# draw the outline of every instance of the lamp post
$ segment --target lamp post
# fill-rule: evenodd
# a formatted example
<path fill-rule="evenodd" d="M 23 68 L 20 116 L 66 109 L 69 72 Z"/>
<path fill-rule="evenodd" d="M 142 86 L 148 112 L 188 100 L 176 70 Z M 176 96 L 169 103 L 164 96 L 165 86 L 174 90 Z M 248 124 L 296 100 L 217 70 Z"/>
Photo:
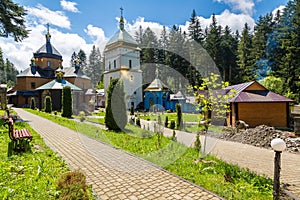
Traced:
<path fill-rule="evenodd" d="M 276 138 L 271 141 L 271 146 L 275 152 L 274 165 L 274 175 L 273 192 L 273 199 L 275 200 L 279 200 L 280 198 L 280 171 L 281 155 L 282 151 L 284 151 L 286 147 L 286 143 L 281 139 L 280 138 Z"/>

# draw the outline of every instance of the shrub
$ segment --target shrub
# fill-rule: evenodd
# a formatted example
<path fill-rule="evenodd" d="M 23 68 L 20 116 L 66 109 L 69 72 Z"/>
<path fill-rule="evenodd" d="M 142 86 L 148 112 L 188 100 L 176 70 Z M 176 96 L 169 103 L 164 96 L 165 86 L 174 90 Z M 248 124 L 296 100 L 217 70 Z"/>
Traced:
<path fill-rule="evenodd" d="M 62 117 L 71 118 L 72 114 L 72 99 L 71 88 L 69 86 L 65 86 L 64 88 L 63 86 L 62 95 Z"/>
<path fill-rule="evenodd" d="M 172 119 L 170 122 L 170 129 L 175 129 L 175 121 Z"/>
<path fill-rule="evenodd" d="M 105 119 L 105 123 L 106 127 L 110 130 L 119 131 L 125 128 L 125 127 L 127 123 L 127 114 L 125 100 L 125 95 L 123 83 L 121 80 L 117 79 L 111 79 L 109 87 L 108 85 L 107 93 L 106 106 Z"/>
<path fill-rule="evenodd" d="M 168 120 L 168 116 L 166 116 L 165 119 L 165 127 L 168 127 L 168 122 L 169 124 Z"/>
<path fill-rule="evenodd" d="M 180 130 L 181 130 L 183 123 L 182 117 L 182 113 L 181 104 L 176 104 L 177 119 L 176 126 L 177 124 L 177 129 Z"/>
<path fill-rule="evenodd" d="M 137 118 L 136 121 L 136 125 L 140 127 L 141 127 L 140 118 Z"/>
<path fill-rule="evenodd" d="M 134 109 L 133 105 L 131 105 L 130 110 L 130 115 L 134 115 Z"/>
<path fill-rule="evenodd" d="M 75 171 L 69 172 L 62 175 L 62 176 L 58 182 L 58 188 L 61 192 L 59 196 L 59 199 L 79 199 L 86 200 L 90 199 L 88 192 L 88 188 L 86 184 L 86 179 L 85 175 L 81 172 L 77 170 Z"/>
<path fill-rule="evenodd" d="M 194 143 L 194 148 L 198 151 L 202 150 L 201 149 L 201 146 L 200 135 L 201 134 L 197 133 L 195 142 Z"/>
<path fill-rule="evenodd" d="M 45 112 L 47 113 L 51 113 L 52 111 L 52 101 L 50 96 L 46 96 L 45 99 L 45 103 L 44 101 L 45 107 Z"/>
<path fill-rule="evenodd" d="M 85 120 L 85 115 L 84 111 L 80 111 L 79 114 L 81 123 L 82 122 Z"/>
<path fill-rule="evenodd" d="M 35 101 L 34 97 L 32 97 L 30 103 L 30 107 L 31 109 L 35 109 L 36 105 L 35 107 Z"/>
<path fill-rule="evenodd" d="M 172 141 L 176 142 L 177 140 L 176 134 L 175 130 L 173 130 L 172 139 Z"/>

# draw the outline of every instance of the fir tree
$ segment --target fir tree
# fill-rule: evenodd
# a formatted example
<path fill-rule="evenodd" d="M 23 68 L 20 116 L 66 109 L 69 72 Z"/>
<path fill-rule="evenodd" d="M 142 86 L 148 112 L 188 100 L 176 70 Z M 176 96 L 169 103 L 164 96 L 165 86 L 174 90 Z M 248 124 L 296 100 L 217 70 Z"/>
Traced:
<path fill-rule="evenodd" d="M 127 123 L 127 114 L 125 100 L 125 95 L 123 83 L 121 80 L 117 79 L 111 79 L 110 84 L 108 87 L 107 91 L 105 117 L 105 124 L 108 129 L 116 131 L 120 131 L 125 128 L 125 127 Z"/>
<path fill-rule="evenodd" d="M 63 86 L 62 95 L 62 117 L 71 118 L 72 116 L 72 92 L 70 87 L 69 86 L 65 86 L 64 88 Z"/>
<path fill-rule="evenodd" d="M 103 72 L 103 64 L 101 56 L 100 50 L 94 46 L 89 56 L 89 61 L 86 67 L 83 69 L 85 74 L 91 78 L 91 82 L 94 88 L 96 86 L 100 80 L 101 76 Z"/>
<path fill-rule="evenodd" d="M 28 35 L 29 31 L 27 29 L 26 31 L 25 20 L 26 12 L 24 8 L 15 3 L 14 3 L 10 0 L 1 0 L 0 3 L 0 37 L 7 37 L 11 36 L 15 39 L 14 40 L 18 42 L 29 36 Z"/>
<path fill-rule="evenodd" d="M 241 82 L 245 82 L 252 81 L 255 79 L 255 70 L 252 69 L 253 64 L 252 63 L 253 59 L 251 58 L 252 40 L 252 36 L 250 33 L 250 28 L 247 23 L 246 23 L 242 32 L 241 39 L 238 45 L 238 49 L 237 62 L 239 70 L 238 76 Z"/>

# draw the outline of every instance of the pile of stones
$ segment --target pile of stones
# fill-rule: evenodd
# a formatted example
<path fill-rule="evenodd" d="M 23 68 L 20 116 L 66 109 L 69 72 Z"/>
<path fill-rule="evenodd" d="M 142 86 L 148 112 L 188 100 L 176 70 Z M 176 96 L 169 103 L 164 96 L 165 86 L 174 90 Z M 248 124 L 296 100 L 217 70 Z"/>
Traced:
<path fill-rule="evenodd" d="M 259 147 L 267 148 L 271 149 L 270 142 L 271 144 L 272 139 L 276 138 L 280 138 L 284 140 L 286 143 L 287 147 L 286 151 L 291 152 L 300 153 L 300 138 L 293 138 L 290 132 L 277 130 L 273 127 L 270 127 L 265 125 L 261 125 L 254 128 L 247 129 L 245 130 L 241 130 L 237 131 L 236 129 L 232 129 L 225 131 L 222 135 L 218 136 L 222 139 L 243 143 Z"/>

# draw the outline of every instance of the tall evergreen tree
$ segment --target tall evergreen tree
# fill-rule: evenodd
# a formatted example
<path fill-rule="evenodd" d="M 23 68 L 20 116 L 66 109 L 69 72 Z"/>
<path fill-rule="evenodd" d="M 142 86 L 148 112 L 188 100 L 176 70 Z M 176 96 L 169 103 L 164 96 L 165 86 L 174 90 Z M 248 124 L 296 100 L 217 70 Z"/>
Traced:
<path fill-rule="evenodd" d="M 237 58 L 237 48 L 238 42 L 237 38 L 233 35 L 232 34 L 230 29 L 229 26 L 226 26 L 221 37 L 220 44 L 219 64 L 219 65 L 222 70 L 222 80 L 230 83 L 234 83 L 234 78 L 237 74 L 237 66 L 236 62 Z"/>
<path fill-rule="evenodd" d="M 274 25 L 273 31 L 268 40 L 267 47 L 267 54 L 271 64 L 271 75 L 283 79 L 284 85 L 283 90 L 283 94 L 288 97 L 300 102 L 300 69 L 299 67 L 300 63 L 300 59 L 298 55 L 300 55 L 300 2 L 299 0 L 289 1 L 286 6 L 282 15 L 275 16 L 277 24 Z"/>
<path fill-rule="evenodd" d="M 198 18 L 196 14 L 195 10 L 193 10 L 189 23 L 188 32 L 189 37 L 193 40 L 199 43 L 200 44 L 202 44 L 204 39 L 204 34 L 203 34 L 199 19 Z"/>
<path fill-rule="evenodd" d="M 108 129 L 116 131 L 120 131 L 120 130 L 124 129 L 127 123 L 127 114 L 125 100 L 125 95 L 123 83 L 121 80 L 117 79 L 112 79 L 109 86 L 108 87 L 107 91 L 105 117 L 105 124 Z"/>
<path fill-rule="evenodd" d="M 252 67 L 255 72 L 256 76 L 256 79 L 261 79 L 267 76 L 270 70 L 270 64 L 267 58 L 266 52 L 266 48 L 267 42 L 269 35 L 272 31 L 272 28 L 274 24 L 273 18 L 272 14 L 267 14 L 264 16 L 260 16 L 259 19 L 254 28 L 253 44 L 252 47 L 251 54 L 253 66 Z"/>
<path fill-rule="evenodd" d="M 24 38 L 28 37 L 28 30 L 26 30 L 25 21 L 25 17 L 26 13 L 25 9 L 17 4 L 10 0 L 1 0 L 0 3 L 0 37 L 6 37 L 10 36 L 14 37 L 14 40 L 18 42 L 18 41 L 22 41 Z"/>
<path fill-rule="evenodd" d="M 72 100 L 72 92 L 70 87 L 69 86 L 65 86 L 64 88 L 63 86 L 62 95 L 62 117 L 71 118 L 73 113 L 72 108 L 73 105 Z"/>
<path fill-rule="evenodd" d="M 85 74 L 91 78 L 91 82 L 94 88 L 97 85 L 101 78 L 101 76 L 103 72 L 103 64 L 100 51 L 98 47 L 97 49 L 94 44 L 92 51 L 89 56 L 89 61 L 86 67 L 83 69 Z"/>
<path fill-rule="evenodd" d="M 215 14 L 213 14 L 212 17 L 212 22 L 207 30 L 205 44 L 204 46 L 208 53 L 214 61 L 222 76 L 223 76 L 223 70 L 221 66 L 220 65 L 220 60 L 219 62 L 220 56 L 220 48 L 221 36 L 221 32 L 222 28 L 221 27 L 217 25 L 217 20 L 216 22 Z"/>
<path fill-rule="evenodd" d="M 252 81 L 255 79 L 255 72 L 252 68 L 253 64 L 253 59 L 251 58 L 252 40 L 252 36 L 250 33 L 250 28 L 247 23 L 246 23 L 242 32 L 241 39 L 238 45 L 238 50 L 237 61 L 239 73 L 238 71 L 238 78 L 239 78 L 241 82 L 245 82 Z"/>
<path fill-rule="evenodd" d="M 75 60 L 78 59 L 78 56 L 76 52 L 73 52 L 71 56 L 70 63 L 70 65 L 71 67 L 75 67 Z"/>
<path fill-rule="evenodd" d="M 87 64 L 87 57 L 85 52 L 81 49 L 80 49 L 77 55 L 80 63 L 80 66 L 82 70 L 86 68 Z M 99 50 L 98 54 L 100 54 L 100 58 L 101 60 L 101 55 Z M 101 64 L 103 64 L 102 62 Z M 102 65 L 101 67 L 103 67 Z"/>

